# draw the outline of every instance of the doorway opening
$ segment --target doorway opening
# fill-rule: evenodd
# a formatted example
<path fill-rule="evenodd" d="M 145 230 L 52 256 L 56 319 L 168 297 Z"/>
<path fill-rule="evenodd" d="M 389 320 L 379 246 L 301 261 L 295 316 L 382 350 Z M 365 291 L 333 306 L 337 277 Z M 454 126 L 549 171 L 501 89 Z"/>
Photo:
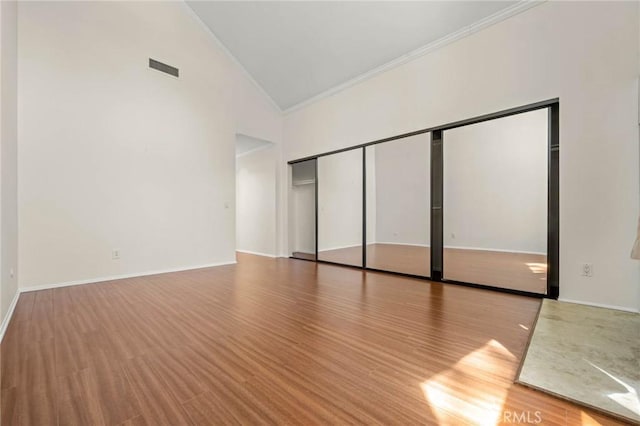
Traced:
<path fill-rule="evenodd" d="M 272 257 L 276 257 L 276 152 L 274 143 L 237 133 L 236 141 L 236 252 Z"/>

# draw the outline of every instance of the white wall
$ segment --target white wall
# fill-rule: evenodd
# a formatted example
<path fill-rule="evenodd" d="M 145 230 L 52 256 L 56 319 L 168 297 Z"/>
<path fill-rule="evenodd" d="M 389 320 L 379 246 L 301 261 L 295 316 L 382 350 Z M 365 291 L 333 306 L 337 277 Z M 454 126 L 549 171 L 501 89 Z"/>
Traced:
<path fill-rule="evenodd" d="M 236 157 L 236 246 L 237 250 L 261 255 L 276 256 L 276 166 L 275 148 L 272 144 Z"/>
<path fill-rule="evenodd" d="M 375 150 L 376 156 L 376 201 L 375 205 L 376 215 L 376 240 L 371 240 L 380 243 L 393 243 L 426 246 L 430 246 L 430 134 L 423 134 L 400 140 L 375 145 L 367 148 L 367 151 Z"/>
<path fill-rule="evenodd" d="M 281 141 L 281 116 L 196 20 L 188 7 L 180 2 L 22 2 L 18 12 L 19 102 L 19 255 L 20 287 L 28 287 L 228 262 L 235 260 L 235 133 L 241 133 L 276 142 Z M 149 56 L 180 68 L 180 79 L 147 68 Z M 112 249 L 120 249 L 121 260 L 112 260 Z"/>
<path fill-rule="evenodd" d="M 451 247 L 547 254 L 547 236 L 548 110 L 544 109 L 445 131 L 443 135 L 444 169 L 444 246 Z"/>
<path fill-rule="evenodd" d="M 560 97 L 560 297 L 565 299 L 639 309 L 640 264 L 629 257 L 639 206 L 638 98 L 637 90 L 639 39 L 638 2 L 547 2 L 329 97 L 287 115 L 284 122 L 285 159 L 289 160 L 402 133 L 556 97 Z M 584 262 L 594 263 L 594 277 L 581 277 L 579 267 Z"/>
<path fill-rule="evenodd" d="M 1 235 L 0 246 L 0 321 L 4 320 L 17 293 L 18 240 L 17 235 L 18 222 L 17 213 L 17 62 L 17 3 L 12 1 L 1 1 L 0 6 L 0 99 L 0 157 L 1 161 L 0 168 L 1 172 L 0 181 L 0 231 Z"/>

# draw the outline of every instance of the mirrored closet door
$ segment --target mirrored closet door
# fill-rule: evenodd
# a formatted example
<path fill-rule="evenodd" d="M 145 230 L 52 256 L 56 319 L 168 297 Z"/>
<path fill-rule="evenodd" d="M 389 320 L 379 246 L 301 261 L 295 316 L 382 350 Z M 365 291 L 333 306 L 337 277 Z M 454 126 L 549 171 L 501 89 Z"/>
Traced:
<path fill-rule="evenodd" d="M 548 110 L 546 108 L 443 131 L 443 278 L 447 280 L 491 286 L 542 294 L 547 291 L 548 150 Z"/>
<path fill-rule="evenodd" d="M 425 133 L 372 145 L 366 147 L 366 168 L 367 240 L 366 255 L 368 268 L 426 277 L 430 276 L 430 133 Z"/>
<path fill-rule="evenodd" d="M 318 260 L 354 266 L 363 266 L 363 149 L 359 148 L 323 156 L 317 158 L 318 196 Z"/>

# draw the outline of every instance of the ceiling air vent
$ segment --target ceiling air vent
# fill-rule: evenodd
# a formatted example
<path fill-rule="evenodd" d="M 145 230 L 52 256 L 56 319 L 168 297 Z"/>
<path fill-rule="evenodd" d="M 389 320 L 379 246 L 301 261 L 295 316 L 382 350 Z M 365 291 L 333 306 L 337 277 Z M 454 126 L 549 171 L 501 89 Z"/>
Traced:
<path fill-rule="evenodd" d="M 163 63 L 150 58 L 149 59 L 149 67 L 176 77 L 179 77 L 179 69 Z"/>

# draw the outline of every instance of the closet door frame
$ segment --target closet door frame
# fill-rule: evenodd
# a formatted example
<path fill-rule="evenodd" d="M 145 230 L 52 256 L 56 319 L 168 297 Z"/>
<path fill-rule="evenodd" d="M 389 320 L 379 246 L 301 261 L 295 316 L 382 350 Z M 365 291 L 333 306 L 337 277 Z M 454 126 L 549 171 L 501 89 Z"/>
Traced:
<path fill-rule="evenodd" d="M 508 293 L 555 299 L 559 298 L 559 99 L 553 99 L 477 117 L 448 124 L 432 129 L 432 145 L 431 150 L 432 172 L 432 208 L 431 212 L 432 230 L 432 272 L 432 281 L 436 281 L 473 287 L 490 289 Z M 443 148 L 445 143 L 444 132 L 448 130 L 525 113 L 542 109 L 547 109 L 547 250 L 547 274 L 546 293 L 544 294 L 480 284 L 451 280 L 443 278 L 443 258 L 444 254 L 443 229 L 444 207 L 443 203 L 444 187 L 443 175 L 444 167 L 444 152 Z"/>
<path fill-rule="evenodd" d="M 374 271 L 444 283 L 491 290 L 506 293 L 542 298 L 558 299 L 559 293 L 559 156 L 560 149 L 559 126 L 559 97 L 543 101 L 420 130 L 365 143 L 337 150 L 289 161 L 289 165 L 314 159 L 316 160 L 316 203 L 315 207 L 316 225 L 316 258 L 315 262 L 339 265 L 364 270 Z M 456 128 L 533 111 L 547 108 L 548 124 L 547 153 L 548 162 L 547 173 L 547 292 L 543 294 L 479 284 L 447 280 L 443 279 L 442 261 L 443 257 L 443 154 L 444 132 Z M 366 193 L 366 148 L 373 145 L 419 135 L 431 132 L 431 204 L 430 208 L 431 246 L 431 276 L 427 277 L 371 268 L 366 265 L 367 226 Z M 362 266 L 349 265 L 318 259 L 318 190 L 320 183 L 317 171 L 317 158 L 357 149 L 362 149 Z"/>

